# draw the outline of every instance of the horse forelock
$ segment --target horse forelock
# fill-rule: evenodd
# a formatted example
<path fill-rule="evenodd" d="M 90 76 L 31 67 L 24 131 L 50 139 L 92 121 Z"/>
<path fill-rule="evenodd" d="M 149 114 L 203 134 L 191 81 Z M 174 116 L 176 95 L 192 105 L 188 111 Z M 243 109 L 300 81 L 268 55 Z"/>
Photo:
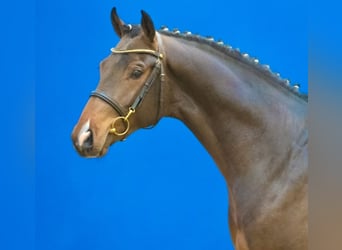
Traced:
<path fill-rule="evenodd" d="M 124 26 L 126 27 L 125 28 L 124 35 L 129 37 L 130 38 L 134 38 L 140 35 L 142 31 L 140 25 L 132 25 L 128 24 Z"/>

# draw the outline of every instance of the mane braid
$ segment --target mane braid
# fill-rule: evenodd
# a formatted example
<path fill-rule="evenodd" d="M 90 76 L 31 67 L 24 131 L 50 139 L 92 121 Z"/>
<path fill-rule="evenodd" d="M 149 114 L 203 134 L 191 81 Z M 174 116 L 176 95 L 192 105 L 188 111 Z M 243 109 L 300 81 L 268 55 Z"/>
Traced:
<path fill-rule="evenodd" d="M 199 35 L 194 35 L 187 31 L 188 32 L 181 33 L 178 29 L 174 29 L 173 32 L 170 32 L 167 27 L 163 26 L 158 32 L 162 34 L 167 36 L 179 38 L 190 41 L 198 42 L 202 44 L 208 45 L 213 48 L 225 54 L 226 55 L 231 57 L 250 66 L 259 70 L 263 75 L 272 79 L 276 81 L 279 85 L 283 87 L 295 95 L 308 102 L 308 95 L 303 93 L 299 93 L 299 85 L 297 84 L 291 86 L 289 80 L 281 78 L 279 74 L 271 71 L 269 65 L 261 65 L 258 59 L 251 57 L 245 53 L 241 53 L 239 49 L 235 49 L 230 46 L 225 44 L 221 41 L 214 41 L 213 37 L 203 37 Z"/>

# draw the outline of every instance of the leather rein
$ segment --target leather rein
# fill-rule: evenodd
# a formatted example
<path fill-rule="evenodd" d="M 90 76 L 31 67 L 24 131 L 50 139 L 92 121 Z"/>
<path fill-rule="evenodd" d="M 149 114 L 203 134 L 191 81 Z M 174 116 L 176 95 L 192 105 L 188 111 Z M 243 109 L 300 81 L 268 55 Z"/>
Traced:
<path fill-rule="evenodd" d="M 128 112 L 117 102 L 110 97 L 102 91 L 95 90 L 91 92 L 90 96 L 94 96 L 99 98 L 111 106 L 120 116 L 115 118 L 111 125 L 109 133 L 113 134 L 117 136 L 123 136 L 127 134 L 130 128 L 130 124 L 129 120 L 130 116 L 136 112 L 136 110 L 140 105 L 144 99 L 152 85 L 155 81 L 158 75 L 159 75 L 162 83 L 164 80 L 164 71 L 162 61 L 164 55 L 159 51 L 161 40 L 156 32 L 156 34 L 158 41 L 158 51 L 146 49 L 117 50 L 112 47 L 111 52 L 115 54 L 125 54 L 132 53 L 147 54 L 155 57 L 156 59 L 153 69 L 142 87 L 139 92 L 139 93 L 128 109 Z M 125 126 L 124 130 L 117 129 L 118 122 L 122 122 Z"/>

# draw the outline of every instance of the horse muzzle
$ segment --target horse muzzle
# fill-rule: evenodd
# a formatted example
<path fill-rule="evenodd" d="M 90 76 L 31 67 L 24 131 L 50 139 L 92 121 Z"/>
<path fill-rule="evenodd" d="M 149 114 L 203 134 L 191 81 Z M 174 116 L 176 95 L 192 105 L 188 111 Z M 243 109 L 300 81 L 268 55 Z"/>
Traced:
<path fill-rule="evenodd" d="M 92 129 L 90 128 L 90 124 L 89 119 L 88 121 L 84 123 L 77 133 L 77 129 L 78 130 L 77 126 L 75 127 L 71 137 L 73 142 L 73 145 L 76 150 L 81 156 L 89 158 L 96 157 L 100 157 L 104 155 L 107 151 L 107 148 L 102 145 L 101 147 L 95 145 L 94 133 Z"/>

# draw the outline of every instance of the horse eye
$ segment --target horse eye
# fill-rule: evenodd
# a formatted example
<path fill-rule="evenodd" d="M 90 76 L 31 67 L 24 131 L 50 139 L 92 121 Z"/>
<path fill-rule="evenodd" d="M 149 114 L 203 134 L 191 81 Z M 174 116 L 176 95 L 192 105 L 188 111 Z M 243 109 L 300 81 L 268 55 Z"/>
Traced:
<path fill-rule="evenodd" d="M 134 79 L 137 79 L 142 75 L 143 71 L 141 70 L 137 69 L 135 70 L 131 73 L 131 77 Z"/>

